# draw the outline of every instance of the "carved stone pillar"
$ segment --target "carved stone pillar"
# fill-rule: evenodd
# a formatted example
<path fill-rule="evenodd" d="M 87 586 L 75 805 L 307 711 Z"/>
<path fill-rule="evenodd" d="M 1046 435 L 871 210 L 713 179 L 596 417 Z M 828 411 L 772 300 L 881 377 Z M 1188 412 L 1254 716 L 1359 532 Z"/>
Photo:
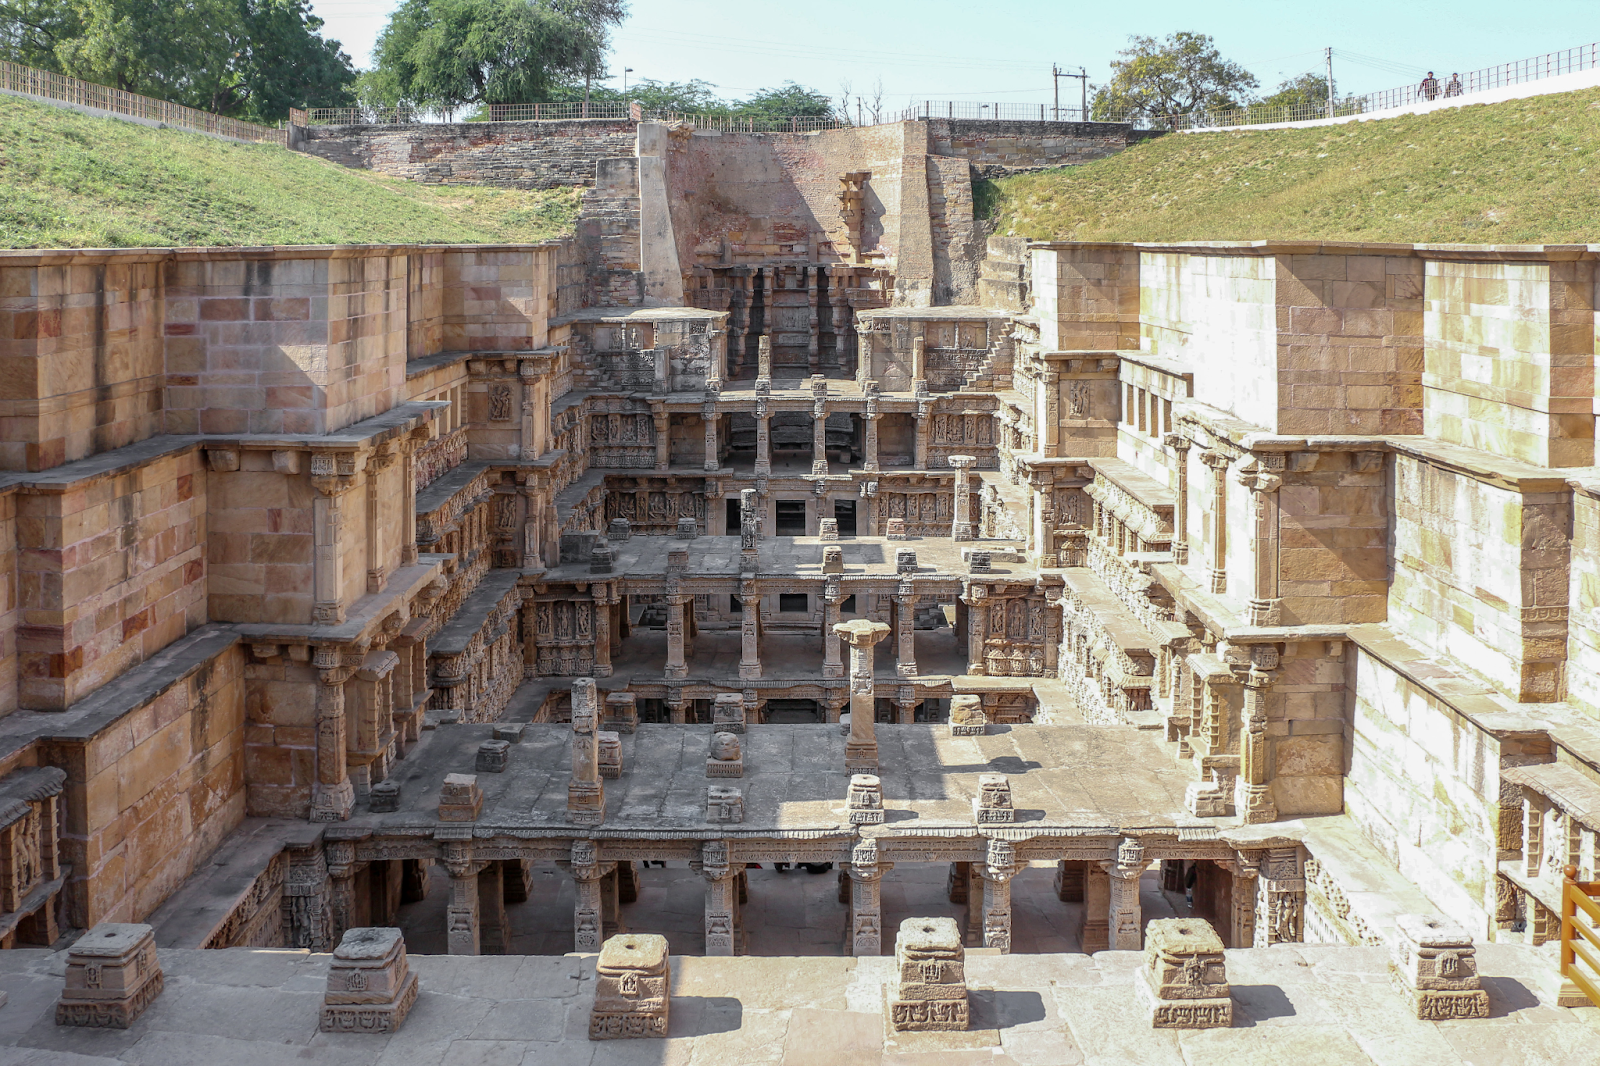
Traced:
<path fill-rule="evenodd" d="M 968 470 L 977 461 L 976 457 L 968 455 L 950 455 L 947 460 L 950 466 L 956 470 L 954 486 L 954 497 L 952 538 L 956 541 L 969 541 L 974 539 L 974 534 L 970 511 L 970 487 Z"/>
<path fill-rule="evenodd" d="M 864 416 L 865 422 L 864 460 L 863 469 L 869 472 L 879 472 L 878 453 L 878 421 L 880 416 L 876 397 L 869 395 Z"/>
<path fill-rule="evenodd" d="M 286 848 L 288 865 L 283 890 L 287 946 L 318 952 L 329 952 L 338 941 L 332 936 L 329 891 L 329 869 L 322 841 L 317 839 L 298 847 L 292 843 Z"/>
<path fill-rule="evenodd" d="M 987 844 L 986 863 L 980 868 L 983 879 L 983 947 L 997 949 L 1002 953 L 1010 953 L 1012 941 L 1012 919 L 1010 881 L 1019 868 L 1014 855 L 1014 846 L 1010 841 L 990 839 Z"/>
<path fill-rule="evenodd" d="M 1254 560 L 1254 594 L 1249 603 L 1248 619 L 1250 625 L 1271 626 L 1281 624 L 1281 600 L 1278 593 L 1280 508 L 1278 491 L 1282 483 L 1281 477 L 1266 470 L 1262 461 L 1252 460 L 1238 478 L 1251 492 Z M 1282 455 L 1268 455 L 1267 460 L 1282 463 Z"/>
<path fill-rule="evenodd" d="M 717 471 L 720 467 L 718 428 L 718 411 L 716 402 L 706 402 L 702 408 L 702 417 L 704 428 L 704 441 L 705 453 L 703 467 L 706 471 Z"/>
<path fill-rule="evenodd" d="M 598 736 L 600 719 L 594 680 L 587 678 L 576 678 L 571 684 L 571 773 L 568 790 L 567 819 L 578 825 L 600 825 L 605 819 L 604 781 L 599 777 L 598 754 Z"/>
<path fill-rule="evenodd" d="M 481 953 L 489 954 L 507 954 L 509 946 L 509 934 L 506 920 L 504 867 L 501 863 L 492 861 L 481 864 L 476 878 L 478 894 L 478 904 Z"/>
<path fill-rule="evenodd" d="M 729 846 L 727 840 L 709 840 L 702 843 L 700 860 L 691 863 L 706 881 L 704 908 L 705 952 L 707 956 L 731 956 L 737 954 L 738 926 L 738 902 L 736 884 L 736 872 L 729 863 Z"/>
<path fill-rule="evenodd" d="M 754 579 L 741 580 L 740 600 L 741 604 L 741 657 L 738 676 L 742 679 L 756 679 L 761 677 L 762 671 L 759 655 L 759 612 L 761 600 L 758 582 Z"/>
<path fill-rule="evenodd" d="M 758 379 L 770 379 L 772 375 L 772 359 L 771 350 L 772 342 L 770 333 L 761 335 L 758 339 L 758 362 L 757 375 Z"/>
<path fill-rule="evenodd" d="M 1141 950 L 1143 946 L 1143 926 L 1140 896 L 1140 880 L 1149 863 L 1145 858 L 1143 846 L 1134 838 L 1125 838 L 1119 848 L 1116 862 L 1103 865 L 1110 877 L 1109 913 L 1111 934 L 1111 948 L 1115 950 Z"/>
<path fill-rule="evenodd" d="M 987 632 L 989 607 L 986 586 L 969 582 L 963 600 L 967 604 L 968 674 L 982 676 L 985 672 L 985 640 Z"/>
<path fill-rule="evenodd" d="M 918 673 L 915 646 L 915 610 L 917 599 L 914 583 L 909 578 L 899 582 L 895 600 L 897 639 L 897 676 L 904 678 L 916 677 Z"/>
<path fill-rule="evenodd" d="M 311 459 L 312 484 L 319 494 L 313 501 L 314 562 L 313 567 L 314 601 L 312 623 L 319 625 L 340 625 L 346 620 L 343 598 L 343 556 L 340 541 L 343 524 L 340 499 L 353 487 L 355 463 L 353 453 L 313 452 Z"/>
<path fill-rule="evenodd" d="M 860 495 L 864 502 L 866 536 L 872 537 L 880 534 L 876 496 L 879 484 L 875 481 L 861 483 Z M 861 519 L 858 515 L 858 528 Z"/>
<path fill-rule="evenodd" d="M 1110 949 L 1111 879 L 1106 863 L 1088 862 L 1084 872 L 1082 924 L 1080 930 L 1080 947 L 1086 954 Z"/>
<path fill-rule="evenodd" d="M 686 678 L 688 673 L 685 654 L 686 640 L 685 605 L 692 602 L 692 598 L 671 594 L 667 595 L 668 614 L 667 634 L 668 643 L 664 677 L 669 680 L 681 680 Z"/>
<path fill-rule="evenodd" d="M 321 645 L 316 648 L 312 664 L 318 670 L 317 709 L 317 775 L 312 788 L 310 820 L 314 822 L 334 822 L 347 820 L 352 813 L 355 796 L 347 765 L 347 726 L 345 716 L 344 684 L 353 674 L 353 667 L 346 664 L 342 649 L 333 645 Z"/>
<path fill-rule="evenodd" d="M 1188 455 L 1192 442 L 1187 438 L 1175 433 L 1168 433 L 1164 438 L 1163 443 L 1172 450 L 1171 460 L 1173 471 L 1175 500 L 1174 513 L 1174 529 L 1171 543 L 1174 563 L 1178 565 L 1187 565 L 1188 559 Z"/>
<path fill-rule="evenodd" d="M 1269 744 L 1267 733 L 1267 691 L 1273 682 L 1279 659 L 1275 644 L 1250 645 L 1251 663 L 1244 685 L 1243 719 L 1240 743 L 1240 773 L 1236 784 L 1235 807 L 1244 824 L 1257 824 L 1276 821 L 1277 813 L 1270 789 Z"/>
<path fill-rule="evenodd" d="M 1044 676 L 1048 678 L 1059 678 L 1059 663 L 1062 590 L 1056 587 L 1047 587 L 1045 594 L 1044 620 L 1045 624 L 1044 645 Z"/>
<path fill-rule="evenodd" d="M 603 585 L 594 585 L 593 616 L 594 650 L 593 676 L 597 678 L 610 677 L 613 672 L 611 660 L 612 649 L 611 616 L 614 599 L 608 594 L 609 586 Z"/>
<path fill-rule="evenodd" d="M 1039 413 L 1039 451 L 1047 458 L 1060 458 L 1061 396 L 1061 378 L 1059 370 L 1044 370 L 1040 376 L 1041 409 Z"/>
<path fill-rule="evenodd" d="M 652 413 L 655 441 L 655 470 L 659 473 L 667 472 L 670 464 L 670 417 L 663 404 L 652 404 Z"/>
<path fill-rule="evenodd" d="M 1228 456 L 1214 451 L 1203 451 L 1200 458 L 1213 472 L 1212 551 L 1210 565 L 1210 592 L 1221 595 L 1227 591 L 1226 561 L 1227 543 L 1227 511 L 1226 507 Z"/>
<path fill-rule="evenodd" d="M 810 373 L 820 372 L 819 350 L 820 334 L 819 307 L 826 307 L 821 303 L 822 275 L 823 267 L 817 266 L 804 268 L 808 303 L 808 366 Z"/>
<path fill-rule="evenodd" d="M 447 950 L 450 955 L 476 955 L 480 953 L 480 916 L 477 874 L 481 864 L 473 862 L 471 838 L 445 841 L 444 863 L 450 876 L 450 888 L 447 909 Z"/>
<path fill-rule="evenodd" d="M 920 335 L 912 338 L 911 359 L 911 376 L 915 392 L 917 382 L 926 381 L 926 339 Z"/>
<path fill-rule="evenodd" d="M 1259 865 L 1259 877 L 1253 946 L 1263 947 L 1281 943 L 1303 943 L 1304 915 L 1306 884 L 1299 849 L 1293 846 L 1266 849 Z"/>
<path fill-rule="evenodd" d="M 615 868 L 615 863 L 598 863 L 595 843 L 588 840 L 575 840 L 572 844 L 571 872 L 574 879 L 575 896 L 574 909 L 574 950 L 578 952 L 598 952 L 603 940 L 601 886 L 602 879 Z"/>
<path fill-rule="evenodd" d="M 829 472 L 826 450 L 826 429 L 827 407 L 825 402 L 819 399 L 813 404 L 813 454 L 812 475 L 817 476 L 826 476 Z"/>
<path fill-rule="evenodd" d="M 402 483 L 401 488 L 404 498 L 401 521 L 401 566 L 415 566 L 418 561 L 417 537 L 415 507 L 415 462 L 414 457 L 416 450 L 426 445 L 430 438 L 429 426 L 416 427 L 405 441 L 402 450 Z"/>
<path fill-rule="evenodd" d="M 366 590 L 370 594 L 380 593 L 387 587 L 388 573 L 383 561 L 386 556 L 385 531 L 387 524 L 381 519 L 380 506 L 381 475 L 395 463 L 394 442 L 389 442 L 368 458 L 366 473 L 366 510 L 367 542 L 366 546 L 367 574 Z"/>
<path fill-rule="evenodd" d="M 756 442 L 757 450 L 755 464 L 755 476 L 769 476 L 771 472 L 771 449 L 770 418 L 767 402 L 764 398 L 758 398 L 756 414 Z"/>
<path fill-rule="evenodd" d="M 331 943 L 338 943 L 354 921 L 354 879 L 357 872 L 354 841 L 335 840 L 326 842 L 327 869 L 328 875 L 329 931 Z"/>
<path fill-rule="evenodd" d="M 825 679 L 843 678 L 844 674 L 840 653 L 839 638 L 835 630 L 840 620 L 840 606 L 843 600 L 842 584 L 838 576 L 830 576 L 825 583 L 824 598 L 824 621 L 822 629 L 823 675 Z"/>
<path fill-rule="evenodd" d="M 538 569 L 543 567 L 539 526 L 539 516 L 541 512 L 536 483 L 528 478 L 526 472 L 519 472 L 519 490 L 523 497 L 524 505 L 523 509 L 524 515 L 522 531 L 521 564 L 522 569 Z"/>
<path fill-rule="evenodd" d="M 924 400 L 919 400 L 915 414 L 914 435 L 914 460 L 915 470 L 928 470 L 928 459 L 930 404 Z"/>
<path fill-rule="evenodd" d="M 537 420 L 537 386 L 542 371 L 550 365 L 545 360 L 523 359 L 518 362 L 518 371 L 522 386 L 521 394 L 519 442 L 513 455 L 525 461 L 539 457 L 541 443 L 538 439 Z"/>
<path fill-rule="evenodd" d="M 875 703 L 873 667 L 873 646 L 889 634 L 888 624 L 861 619 L 837 624 L 834 630 L 851 645 L 851 734 L 846 746 L 846 770 L 851 773 L 876 773 L 878 752 L 875 737 Z"/>
<path fill-rule="evenodd" d="M 879 861 L 876 840 L 868 839 L 855 844 L 847 871 L 850 881 L 850 908 L 848 926 L 848 950 L 852 956 L 873 956 L 882 954 L 882 919 L 880 889 L 881 879 L 894 864 Z"/>

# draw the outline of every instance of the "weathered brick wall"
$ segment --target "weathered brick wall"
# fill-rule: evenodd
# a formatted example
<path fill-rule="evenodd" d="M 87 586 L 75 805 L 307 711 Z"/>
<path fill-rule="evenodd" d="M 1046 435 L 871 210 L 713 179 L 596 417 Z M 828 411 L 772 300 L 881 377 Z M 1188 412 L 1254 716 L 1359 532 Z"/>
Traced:
<path fill-rule="evenodd" d="M 965 158 L 984 175 L 991 176 L 1010 171 L 1076 164 L 1107 157 L 1123 150 L 1130 143 L 1129 128 L 1124 124 L 1089 122 L 1003 122 L 932 118 L 927 121 L 930 152 L 935 155 Z"/>
<path fill-rule="evenodd" d="M 599 159 L 635 155 L 635 126 L 626 120 L 593 120 L 508 122 L 394 126 L 310 126 L 301 150 L 341 164 L 431 184 L 462 184 L 535 189 L 595 185 L 595 164 Z"/>

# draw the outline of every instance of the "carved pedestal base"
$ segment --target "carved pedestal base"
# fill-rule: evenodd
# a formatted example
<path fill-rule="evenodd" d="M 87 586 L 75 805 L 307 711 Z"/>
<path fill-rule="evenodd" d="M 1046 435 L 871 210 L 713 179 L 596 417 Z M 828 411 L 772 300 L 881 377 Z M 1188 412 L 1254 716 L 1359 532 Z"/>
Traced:
<path fill-rule="evenodd" d="M 56 1008 L 56 1025 L 68 1026 L 127 1029 L 161 993 L 165 984 L 156 953 L 152 927 L 140 924 L 101 923 L 82 936 L 70 949 L 62 997 Z"/>
<path fill-rule="evenodd" d="M 963 1031 L 969 1028 L 970 1014 L 964 975 L 964 950 L 956 923 L 951 918 L 910 918 L 902 922 L 896 940 L 896 965 L 898 980 L 895 989 L 885 989 L 888 1005 L 887 1015 L 892 1029 L 897 1032 L 934 1031 L 942 1032 Z"/>
<path fill-rule="evenodd" d="M 1232 990 L 1227 981 L 1222 941 L 1208 922 L 1197 918 L 1152 920 L 1146 928 L 1146 950 L 1139 988 L 1152 1010 L 1152 1025 L 1157 1028 L 1203 1029 L 1232 1027 Z"/>
<path fill-rule="evenodd" d="M 846 744 L 846 771 L 851 774 L 876 774 L 878 767 L 878 748 L 875 741 L 861 741 L 849 740 Z"/>
<path fill-rule="evenodd" d="M 589 1022 L 589 1039 L 665 1038 L 667 1034 L 670 1003 L 670 965 L 665 937 L 647 934 L 623 934 L 604 941 L 597 964 L 595 999 Z"/>
<path fill-rule="evenodd" d="M 1234 810 L 1233 796 L 1231 791 L 1216 783 L 1198 782 L 1190 782 L 1186 788 L 1184 804 L 1186 810 L 1194 817 L 1227 817 L 1232 815 Z"/>
<path fill-rule="evenodd" d="M 319 1027 L 324 1032 L 387 1034 L 397 1031 L 414 1004 L 418 993 L 418 976 L 410 971 L 400 930 L 392 928 L 356 928 L 347 931 L 336 950 L 330 967 Z"/>

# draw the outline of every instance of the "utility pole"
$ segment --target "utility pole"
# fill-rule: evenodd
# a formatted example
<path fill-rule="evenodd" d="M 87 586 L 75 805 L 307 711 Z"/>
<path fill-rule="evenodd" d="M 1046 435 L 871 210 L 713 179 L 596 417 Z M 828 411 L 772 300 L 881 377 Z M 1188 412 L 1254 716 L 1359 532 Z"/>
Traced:
<path fill-rule="evenodd" d="M 1076 74 L 1068 73 L 1053 63 L 1052 68 L 1052 75 L 1054 91 L 1054 121 L 1060 121 L 1059 79 L 1063 77 L 1080 79 L 1081 99 L 1080 121 L 1087 121 L 1087 77 L 1085 68 L 1080 66 L 1080 72 Z"/>
<path fill-rule="evenodd" d="M 1058 65 L 1053 63 L 1052 68 L 1053 89 L 1054 93 L 1053 120 L 1059 122 L 1060 118 L 1059 111 L 1059 78 L 1063 75 Z"/>
<path fill-rule="evenodd" d="M 1080 80 L 1081 100 L 1080 121 L 1088 122 L 1087 105 L 1087 80 L 1086 69 L 1080 65 L 1080 72 L 1078 76 Z"/>
<path fill-rule="evenodd" d="M 1335 110 L 1335 97 L 1332 60 L 1333 49 L 1329 46 L 1325 49 L 1326 63 L 1327 98 L 1327 118 L 1333 119 Z"/>

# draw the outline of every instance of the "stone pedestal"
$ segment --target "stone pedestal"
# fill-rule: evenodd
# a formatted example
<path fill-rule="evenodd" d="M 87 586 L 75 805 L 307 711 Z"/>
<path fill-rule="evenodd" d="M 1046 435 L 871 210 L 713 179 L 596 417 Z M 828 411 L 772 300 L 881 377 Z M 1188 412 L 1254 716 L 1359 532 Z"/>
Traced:
<path fill-rule="evenodd" d="M 826 546 L 823 550 L 823 573 L 842 575 L 844 571 L 844 563 L 842 546 Z"/>
<path fill-rule="evenodd" d="M 69 949 L 63 992 L 56 1008 L 56 1025 L 127 1029 L 162 991 L 164 983 L 155 948 L 152 926 L 140 924 L 102 923 L 89 930 Z"/>
<path fill-rule="evenodd" d="M 370 789 L 368 802 L 369 810 L 374 813 L 392 813 L 398 811 L 400 803 L 401 791 L 399 783 L 391 778 L 375 785 Z"/>
<path fill-rule="evenodd" d="M 1015 821 L 1015 811 L 1012 804 L 1011 786 L 1006 775 L 982 774 L 979 778 L 980 794 L 973 800 L 974 818 L 978 824 L 995 823 L 1009 823 Z"/>
<path fill-rule="evenodd" d="M 742 778 L 743 772 L 742 749 L 738 735 L 728 732 L 715 732 L 712 737 L 710 753 L 706 763 L 706 778 Z"/>
<path fill-rule="evenodd" d="M 976 456 L 964 455 L 950 455 L 947 459 L 948 464 L 956 470 L 954 490 L 954 513 L 952 527 L 952 539 L 956 541 L 969 541 L 975 538 L 970 512 L 970 503 L 969 470 L 977 460 Z"/>
<path fill-rule="evenodd" d="M 324 1032 L 387 1034 L 397 1030 L 414 1004 L 418 991 L 418 977 L 409 970 L 403 936 L 398 928 L 361 927 L 347 930 L 336 950 L 329 970 L 319 1029 Z"/>
<path fill-rule="evenodd" d="M 1145 960 L 1141 972 L 1140 989 L 1151 1006 L 1153 1027 L 1193 1029 L 1232 1027 L 1232 997 L 1226 975 L 1222 941 L 1208 922 L 1193 917 L 1153 920 L 1147 925 Z"/>
<path fill-rule="evenodd" d="M 1391 973 L 1397 986 L 1407 998 L 1419 1019 L 1433 1021 L 1489 1017 L 1488 994 L 1482 989 L 1476 966 L 1475 949 L 1467 932 L 1452 923 L 1419 915 L 1400 915 L 1396 921 L 1397 935 L 1394 943 Z"/>
<path fill-rule="evenodd" d="M 568 821 L 581 825 L 595 825 L 603 822 L 605 814 L 604 787 L 599 772 L 598 709 L 596 703 L 596 689 L 593 679 L 581 678 L 573 680 L 571 691 L 572 737 L 572 771 L 568 789 Z"/>
<path fill-rule="evenodd" d="M 602 725 L 603 729 L 622 734 L 632 734 L 636 732 L 638 723 L 637 702 L 635 694 L 628 692 L 614 692 L 606 695 Z"/>
<path fill-rule="evenodd" d="M 943 918 L 909 918 L 901 923 L 896 939 L 897 984 L 890 1005 L 890 1023 L 895 1031 L 965 1031 L 970 1019 L 964 972 L 964 951 L 955 919 Z"/>
<path fill-rule="evenodd" d="M 623 770 L 621 737 L 617 732 L 601 730 L 597 734 L 597 768 L 600 778 L 608 780 L 620 779 Z"/>
<path fill-rule="evenodd" d="M 478 749 L 475 762 L 475 770 L 479 773 L 503 773 L 508 763 L 510 743 L 504 740 L 490 740 L 482 743 Z"/>
<path fill-rule="evenodd" d="M 869 774 L 856 774 L 851 777 L 848 792 L 847 805 L 848 815 L 852 824 L 881 824 L 884 818 L 881 781 L 878 776 Z"/>
<path fill-rule="evenodd" d="M 981 696 L 968 694 L 952 696 L 949 713 L 950 732 L 952 736 L 977 736 L 986 734 L 988 721 L 986 714 L 983 710 Z"/>
<path fill-rule="evenodd" d="M 481 811 L 483 796 L 481 789 L 476 785 L 476 776 L 465 774 L 448 774 L 445 778 L 441 791 L 438 812 L 439 820 L 449 822 L 471 822 L 477 819 Z"/>
<path fill-rule="evenodd" d="M 746 719 L 742 694 L 736 693 L 721 693 L 716 696 L 713 706 L 713 718 L 712 725 L 713 731 L 734 734 L 743 734 L 746 730 Z"/>
<path fill-rule="evenodd" d="M 669 1018 L 671 973 L 666 938 L 660 935 L 631 933 L 612 937 L 603 944 L 597 962 L 595 1000 L 589 1023 L 590 1040 L 666 1037 Z"/>
<path fill-rule="evenodd" d="M 836 518 L 822 518 L 819 523 L 819 539 L 826 541 L 837 541 L 839 537 L 838 523 Z"/>
<path fill-rule="evenodd" d="M 706 788 L 706 821 L 712 823 L 738 824 L 743 822 L 743 802 L 741 789 L 737 787 L 712 785 Z"/>

